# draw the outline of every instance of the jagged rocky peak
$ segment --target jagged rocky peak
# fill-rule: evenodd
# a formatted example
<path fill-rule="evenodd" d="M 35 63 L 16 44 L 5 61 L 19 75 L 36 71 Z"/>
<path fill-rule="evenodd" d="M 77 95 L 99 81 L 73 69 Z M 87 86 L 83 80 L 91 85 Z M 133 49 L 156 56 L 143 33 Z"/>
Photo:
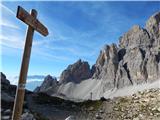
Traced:
<path fill-rule="evenodd" d="M 117 72 L 119 59 L 118 58 L 118 49 L 116 45 L 117 44 L 113 44 L 109 45 L 105 45 L 103 49 L 102 49 L 98 58 L 95 65 L 94 66 L 94 73 L 92 77 L 92 78 L 97 79 L 101 79 L 102 81 L 102 88 L 101 86 L 102 91 L 106 91 L 104 90 L 114 88 L 116 76 L 116 72 Z"/>
<path fill-rule="evenodd" d="M 111 59 L 115 59 L 115 58 L 117 55 L 117 48 L 116 44 L 112 44 L 111 46 L 107 45 L 103 46 L 105 47 L 100 51 L 100 54 L 96 62 L 96 64 L 103 66 L 105 63 L 105 61 L 109 61 Z"/>
<path fill-rule="evenodd" d="M 147 49 L 153 47 L 157 47 L 157 45 L 160 46 L 160 12 L 158 12 L 156 13 L 150 17 L 146 23 L 146 24 L 145 28 L 141 28 L 140 26 L 136 25 L 135 25 L 127 32 L 122 36 L 120 37 L 119 42 L 119 46 L 120 48 L 131 49 L 135 47 L 140 47 L 144 49 Z"/>
<path fill-rule="evenodd" d="M 110 45 L 105 45 L 103 49 L 100 52 L 100 54 L 97 60 L 95 65 L 94 66 L 95 71 L 94 69 L 93 79 L 94 78 L 103 79 L 104 77 L 110 79 L 110 76 L 112 79 L 114 75 L 115 76 L 116 69 L 118 64 L 118 50 L 116 44 L 111 44 L 113 45 L 108 46 Z"/>
<path fill-rule="evenodd" d="M 33 91 L 36 92 L 43 92 L 47 90 L 51 87 L 55 87 L 58 86 L 58 82 L 56 77 L 52 77 L 51 75 L 47 75 L 44 79 L 44 80 L 40 87 L 38 87 Z"/>
<path fill-rule="evenodd" d="M 150 35 L 152 39 L 155 39 L 154 43 L 155 41 L 155 46 L 156 44 L 156 42 L 160 41 L 160 11 L 151 16 L 147 22 L 146 23 L 146 28 Z"/>
<path fill-rule="evenodd" d="M 119 43 L 120 48 L 131 49 L 135 47 L 140 47 L 145 49 L 146 48 L 152 46 L 152 40 L 151 40 L 149 35 L 147 31 L 139 26 L 137 25 L 134 26 L 127 32 L 121 37 L 120 38 L 120 45 Z"/>
<path fill-rule="evenodd" d="M 88 63 L 81 60 L 79 60 L 75 63 L 71 65 L 68 66 L 66 70 L 63 71 L 60 77 L 60 83 L 58 87 L 52 87 L 48 93 L 58 92 L 61 93 L 61 91 L 65 90 L 68 95 L 68 91 L 72 91 L 72 86 L 68 86 L 71 84 L 65 86 L 66 83 L 71 82 L 75 83 L 79 83 L 84 80 L 89 78 L 94 79 L 98 79 L 100 82 L 100 86 L 101 86 L 98 90 L 100 94 L 105 92 L 106 90 L 110 90 L 116 88 L 120 88 L 131 85 L 136 84 L 140 84 L 146 82 L 152 82 L 159 79 L 160 77 L 160 12 L 158 12 L 149 18 L 149 19 L 146 23 L 146 27 L 144 28 L 139 27 L 141 26 L 136 25 L 134 26 L 120 38 L 119 44 L 118 48 L 116 44 L 106 45 L 104 46 L 99 55 L 95 65 L 93 65 L 91 70 Z"/>
<path fill-rule="evenodd" d="M 134 84 L 137 84 L 149 81 L 150 82 L 159 78 L 160 70 L 160 44 L 159 46 L 159 50 L 155 49 L 158 44 L 160 41 L 159 32 L 160 34 L 159 28 L 160 30 L 160 13 L 157 13 L 152 16 L 148 20 L 146 25 L 146 29 L 140 27 L 140 26 L 136 25 L 134 26 L 120 38 L 119 48 L 114 44 L 110 45 L 106 45 L 102 51 L 100 53 L 95 65 L 92 67 L 94 72 L 93 77 L 99 79 L 103 79 L 103 84 L 108 87 L 113 88 L 111 87 L 116 87 L 120 88 L 126 86 Z"/>
<path fill-rule="evenodd" d="M 120 42 L 119 47 L 120 45 L 119 56 L 119 64 L 117 73 L 116 78 L 116 86 L 121 87 L 125 86 L 129 84 L 139 83 L 146 82 L 151 82 L 158 79 L 160 75 L 160 12 L 156 12 L 153 16 L 152 15 L 146 23 L 146 25 L 145 29 L 144 29 L 139 26 L 134 26 L 126 33 L 120 38 Z"/>
<path fill-rule="evenodd" d="M 83 62 L 80 58 L 76 63 L 73 64 L 68 66 L 67 69 L 64 70 L 60 76 L 60 81 L 59 79 L 60 84 L 65 83 L 71 82 L 78 83 L 79 83 L 83 80 L 87 79 L 91 77 L 91 70 L 89 65 L 88 62 L 84 61 Z"/>
<path fill-rule="evenodd" d="M 9 79 L 8 81 L 4 73 L 0 72 L 1 84 L 9 85 L 10 84 Z"/>

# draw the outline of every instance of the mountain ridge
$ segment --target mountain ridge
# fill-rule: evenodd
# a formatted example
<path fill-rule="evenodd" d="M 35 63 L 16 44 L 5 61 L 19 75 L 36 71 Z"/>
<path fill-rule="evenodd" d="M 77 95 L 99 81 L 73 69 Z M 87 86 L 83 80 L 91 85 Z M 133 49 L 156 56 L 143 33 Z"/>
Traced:
<path fill-rule="evenodd" d="M 145 27 L 143 28 L 135 24 L 128 32 L 124 33 L 124 35 L 120 37 L 118 45 L 114 44 L 109 45 L 105 45 L 103 49 L 101 50 L 96 62 L 90 69 L 88 62 L 79 60 L 75 63 L 67 67 L 62 73 L 60 77 L 60 83 L 55 86 L 50 86 L 52 89 L 57 88 L 54 90 L 54 94 L 62 94 L 71 97 L 76 97 L 74 91 L 80 90 L 79 86 L 83 87 L 77 84 L 82 84 L 86 83 L 85 87 L 89 86 L 93 88 L 85 88 L 88 90 L 82 94 L 91 94 L 94 90 L 99 97 L 103 95 L 107 91 L 112 90 L 116 88 L 119 89 L 127 86 L 145 83 L 151 83 L 157 80 L 160 76 L 160 12 L 157 12 L 149 18 L 147 22 Z M 83 95 L 83 98 L 90 98 L 85 96 L 87 95 Z M 75 83 L 77 79 L 80 83 Z M 91 86 L 88 84 L 94 84 Z M 54 95 L 53 94 L 48 95 Z"/>

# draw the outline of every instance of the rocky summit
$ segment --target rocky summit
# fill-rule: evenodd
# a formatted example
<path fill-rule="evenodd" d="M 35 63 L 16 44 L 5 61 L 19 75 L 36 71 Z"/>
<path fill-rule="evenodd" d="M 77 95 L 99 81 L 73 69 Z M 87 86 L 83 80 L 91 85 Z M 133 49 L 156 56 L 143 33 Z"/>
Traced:
<path fill-rule="evenodd" d="M 144 28 L 137 25 L 135 25 L 127 32 L 119 38 L 119 45 L 113 44 L 109 45 L 105 45 L 102 50 L 101 50 L 96 62 L 90 69 L 88 62 L 84 62 L 80 60 L 73 64 L 68 66 L 61 74 L 58 86 L 52 88 L 55 89 L 54 94 L 59 94 L 74 98 L 80 97 L 81 100 L 85 98 L 89 99 L 90 93 L 94 92 L 97 96 L 96 98 L 104 95 L 102 94 L 109 90 L 118 89 L 133 85 L 141 84 L 146 83 L 152 83 L 160 78 L 160 12 L 157 12 L 148 19 Z M 78 96 L 76 92 L 82 89 L 81 93 Z M 42 90 L 44 91 L 49 92 L 46 90 Z M 52 93 L 49 95 L 53 95 L 53 92 Z"/>
<path fill-rule="evenodd" d="M 141 27 L 137 25 L 133 26 L 130 30 L 120 37 L 119 43 L 119 47 L 114 44 L 110 45 L 106 45 L 102 51 L 101 51 L 96 63 L 94 66 L 95 72 L 93 75 L 93 78 L 102 79 L 104 80 L 104 84 L 106 84 L 107 88 L 107 89 L 116 87 L 119 88 L 130 85 L 135 84 L 137 84 L 145 82 L 151 82 L 158 79 L 160 76 L 160 12 L 157 12 L 157 13 L 150 17 L 148 21 L 146 22 L 146 26 L 145 28 L 141 28 Z"/>
<path fill-rule="evenodd" d="M 81 59 L 79 60 L 75 63 L 71 65 L 68 66 L 66 70 L 64 70 L 60 76 L 60 78 L 59 82 L 62 84 L 64 84 L 70 82 L 79 83 L 83 80 L 87 79 L 91 77 L 91 72 L 90 67 L 88 63 L 89 62 L 82 61 Z"/>
<path fill-rule="evenodd" d="M 35 92 L 43 92 L 48 91 L 48 93 L 51 88 L 51 92 L 54 92 L 56 89 L 58 85 L 58 82 L 56 78 L 51 76 L 52 75 L 47 75 L 44 79 L 43 84 L 42 82 L 41 86 L 37 87 L 34 91 Z"/>

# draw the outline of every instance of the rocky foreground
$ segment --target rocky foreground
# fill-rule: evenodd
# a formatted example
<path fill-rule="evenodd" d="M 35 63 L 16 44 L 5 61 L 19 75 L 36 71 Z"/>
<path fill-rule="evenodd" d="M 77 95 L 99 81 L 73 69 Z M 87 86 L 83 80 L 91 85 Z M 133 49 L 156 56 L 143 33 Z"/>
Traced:
<path fill-rule="evenodd" d="M 142 91 L 129 96 L 120 97 L 116 97 L 112 99 L 106 99 L 103 97 L 99 100 L 88 100 L 81 102 L 75 102 L 55 97 L 50 96 L 44 93 L 36 93 L 28 91 L 26 91 L 25 98 L 25 100 L 23 108 L 23 114 L 21 120 L 99 120 L 153 120 L 159 120 L 160 118 L 160 88 L 155 88 L 143 91 Z M 4 120 L 11 120 L 12 111 L 16 87 L 16 86 L 11 85 L 2 72 L 1 74 L 1 80 L 2 86 L 1 97 L 1 119 Z"/>
<path fill-rule="evenodd" d="M 88 115 L 88 119 L 91 120 L 101 119 L 104 120 L 159 120 L 160 118 L 160 89 L 151 89 L 149 90 L 148 90 L 131 95 L 133 96 L 118 97 L 111 100 L 104 101 L 99 107 L 98 110 L 94 110 L 92 107 L 92 105 L 87 111 Z"/>

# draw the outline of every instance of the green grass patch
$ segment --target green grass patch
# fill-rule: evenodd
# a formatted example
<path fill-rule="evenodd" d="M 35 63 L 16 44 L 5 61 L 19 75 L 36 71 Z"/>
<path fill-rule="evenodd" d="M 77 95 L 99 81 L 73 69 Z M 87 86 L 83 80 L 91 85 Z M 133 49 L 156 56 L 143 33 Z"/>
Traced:
<path fill-rule="evenodd" d="M 70 104 L 74 103 L 74 102 L 67 100 L 62 99 L 57 97 L 53 97 L 48 95 L 44 93 L 38 93 L 38 95 L 34 96 L 33 97 L 34 101 L 36 101 L 36 103 L 43 104 L 48 104 L 61 105 L 63 103 Z"/>
<path fill-rule="evenodd" d="M 91 107 L 93 107 L 94 110 L 96 110 L 102 105 L 102 101 L 98 100 L 93 100 L 95 101 L 89 100 L 83 102 L 77 103 L 79 107 L 87 108 L 87 109 Z"/>

